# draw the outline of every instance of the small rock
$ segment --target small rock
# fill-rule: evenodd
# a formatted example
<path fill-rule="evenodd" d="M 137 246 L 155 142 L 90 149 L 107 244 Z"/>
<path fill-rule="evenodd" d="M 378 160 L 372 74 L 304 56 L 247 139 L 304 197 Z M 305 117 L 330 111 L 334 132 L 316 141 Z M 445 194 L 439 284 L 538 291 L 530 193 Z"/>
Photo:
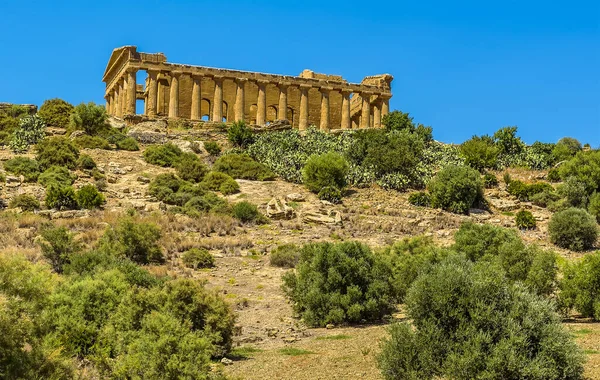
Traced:
<path fill-rule="evenodd" d="M 298 193 L 291 193 L 286 195 L 286 200 L 292 202 L 301 202 L 305 201 L 305 197 L 302 194 Z"/>
<path fill-rule="evenodd" d="M 149 183 L 151 182 L 150 178 L 149 178 L 142 176 L 138 176 L 137 179 L 138 182 L 145 183 Z"/>
<path fill-rule="evenodd" d="M 333 324 L 327 324 L 326 327 L 326 329 L 332 329 L 336 326 Z"/>
<path fill-rule="evenodd" d="M 222 358 L 221 361 L 222 364 L 227 365 L 231 365 L 233 364 L 233 360 L 226 358 Z"/>
<path fill-rule="evenodd" d="M 283 338 L 283 340 L 285 343 L 292 343 L 297 341 L 297 338 L 293 337 L 287 337 Z"/>

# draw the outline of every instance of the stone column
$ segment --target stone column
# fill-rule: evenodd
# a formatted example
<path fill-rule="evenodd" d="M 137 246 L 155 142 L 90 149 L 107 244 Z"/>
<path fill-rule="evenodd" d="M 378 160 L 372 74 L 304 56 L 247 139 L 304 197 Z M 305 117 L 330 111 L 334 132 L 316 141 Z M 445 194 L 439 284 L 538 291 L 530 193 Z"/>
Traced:
<path fill-rule="evenodd" d="M 148 81 L 148 93 L 146 101 L 146 114 L 151 117 L 155 117 L 157 114 L 158 89 L 158 80 L 157 82 L 158 71 L 148 70 L 147 72 L 149 80 Z"/>
<path fill-rule="evenodd" d="M 201 120 L 201 99 L 202 101 L 201 92 L 201 82 L 202 76 L 193 73 L 192 78 L 193 83 L 192 88 L 192 93 L 191 116 L 191 120 Z"/>
<path fill-rule="evenodd" d="M 289 84 L 290 83 L 279 83 L 278 86 L 280 93 L 279 91 L 279 95 L 278 112 L 277 119 L 282 120 L 287 119 L 287 91 Z"/>
<path fill-rule="evenodd" d="M 121 117 L 124 117 L 126 113 L 126 108 L 127 100 L 126 91 L 127 85 L 126 80 L 127 79 L 123 78 L 119 88 L 120 98 L 120 113 Z"/>
<path fill-rule="evenodd" d="M 168 116 L 171 118 L 175 118 L 179 117 L 179 78 L 182 73 L 174 70 L 171 74 L 170 96 L 169 103 L 169 112 Z"/>
<path fill-rule="evenodd" d="M 341 91 L 342 97 L 342 102 L 341 125 L 341 129 L 350 129 L 351 125 L 350 110 L 350 97 L 351 91 L 347 90 L 343 90 Z"/>
<path fill-rule="evenodd" d="M 235 111 L 235 121 L 244 121 L 245 115 L 245 84 L 248 80 L 244 78 L 240 78 L 235 80 L 237 86 L 236 90 Z"/>
<path fill-rule="evenodd" d="M 266 86 L 269 81 L 259 80 L 258 82 L 257 80 L 258 90 L 257 108 L 256 123 L 258 125 L 264 125 L 266 120 Z"/>
<path fill-rule="evenodd" d="M 300 99 L 300 105 L 299 126 L 299 130 L 306 130 L 308 127 L 308 115 L 309 117 L 308 96 L 309 90 L 312 86 L 302 84 L 298 87 L 300 87 L 301 98 Z"/>
<path fill-rule="evenodd" d="M 369 92 L 364 92 L 360 94 L 360 95 L 362 99 L 362 108 L 361 123 L 360 128 L 370 128 L 370 121 L 371 117 L 370 113 L 370 101 L 371 93 Z"/>
<path fill-rule="evenodd" d="M 137 89 L 136 84 L 136 78 L 137 68 L 129 68 L 127 71 L 127 86 L 126 95 L 127 99 L 126 110 L 126 114 L 131 115 L 136 115 L 136 93 Z"/>
<path fill-rule="evenodd" d="M 320 130 L 327 131 L 330 127 L 329 123 L 330 119 L 329 100 L 329 93 L 331 90 L 331 88 L 324 87 L 320 88 L 321 96 L 321 101 L 320 124 Z"/>
<path fill-rule="evenodd" d="M 212 121 L 217 122 L 222 122 L 223 114 L 223 76 L 214 76 L 213 79 L 215 83 L 214 97 L 213 102 L 213 116 Z"/>
<path fill-rule="evenodd" d="M 376 128 L 381 128 L 381 105 L 382 103 L 378 101 L 372 106 L 374 106 L 373 111 L 373 127 Z"/>
<path fill-rule="evenodd" d="M 382 95 L 381 98 L 382 98 L 381 115 L 382 118 L 389 113 L 389 101 L 391 97 L 390 95 Z"/>
<path fill-rule="evenodd" d="M 112 115 L 115 116 L 120 117 L 120 98 L 119 85 L 117 82 L 114 87 L 113 94 L 113 98 Z"/>

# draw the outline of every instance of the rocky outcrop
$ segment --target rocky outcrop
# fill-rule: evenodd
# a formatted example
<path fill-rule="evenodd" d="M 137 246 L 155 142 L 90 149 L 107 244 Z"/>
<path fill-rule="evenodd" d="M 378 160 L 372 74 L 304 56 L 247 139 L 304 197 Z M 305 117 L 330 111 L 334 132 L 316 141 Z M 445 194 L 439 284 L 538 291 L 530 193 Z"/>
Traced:
<path fill-rule="evenodd" d="M 134 138 L 139 142 L 145 144 L 159 144 L 166 143 L 168 139 L 166 134 L 167 128 L 167 122 L 163 120 L 159 120 L 155 121 L 149 121 L 140 123 L 134 126 L 128 131 L 127 135 Z"/>
<path fill-rule="evenodd" d="M 266 210 L 266 214 L 269 218 L 274 219 L 293 219 L 296 215 L 294 210 L 292 207 L 288 206 L 286 201 L 282 198 L 276 198 L 278 197 L 272 199 L 268 202 Z"/>

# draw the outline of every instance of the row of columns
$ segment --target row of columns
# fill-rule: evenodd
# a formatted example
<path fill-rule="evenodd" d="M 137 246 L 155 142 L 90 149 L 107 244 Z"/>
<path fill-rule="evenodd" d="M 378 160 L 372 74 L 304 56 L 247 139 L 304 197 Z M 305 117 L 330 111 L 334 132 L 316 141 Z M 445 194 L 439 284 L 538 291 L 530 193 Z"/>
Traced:
<path fill-rule="evenodd" d="M 136 68 L 129 68 L 124 77 L 118 81 L 112 93 L 106 97 L 108 113 L 121 117 L 127 114 L 136 114 Z M 159 71 L 148 70 L 148 85 L 146 113 L 149 117 L 157 116 L 158 82 Z M 178 71 L 170 72 L 171 80 L 169 96 L 169 107 L 168 116 L 174 118 L 179 117 L 179 81 L 184 72 Z M 212 121 L 221 122 L 223 117 L 223 84 L 224 76 L 211 76 L 215 84 Z M 201 75 L 191 74 L 192 84 L 191 120 L 201 120 Z M 245 85 L 248 79 L 244 78 L 234 79 L 236 86 L 236 94 L 234 110 L 235 121 L 243 121 L 245 116 Z M 320 121 L 320 130 L 330 130 L 330 106 L 329 97 L 332 87 L 323 87 L 319 89 L 321 96 Z M 299 129 L 303 130 L 308 127 L 308 118 L 309 110 L 308 93 L 312 86 L 305 84 L 299 84 L 300 102 Z M 266 119 L 266 85 L 273 82 L 263 80 L 257 80 L 258 90 L 256 123 L 264 126 Z M 371 92 L 356 93 L 362 100 L 360 128 L 371 128 L 371 97 L 375 94 Z M 381 118 L 389 112 L 389 96 L 379 96 L 373 108 L 373 128 L 381 128 Z M 279 90 L 277 119 L 287 119 L 288 100 L 287 91 L 291 83 L 281 82 L 277 84 Z M 350 100 L 351 90 L 341 90 L 342 100 L 341 129 L 351 129 Z"/>

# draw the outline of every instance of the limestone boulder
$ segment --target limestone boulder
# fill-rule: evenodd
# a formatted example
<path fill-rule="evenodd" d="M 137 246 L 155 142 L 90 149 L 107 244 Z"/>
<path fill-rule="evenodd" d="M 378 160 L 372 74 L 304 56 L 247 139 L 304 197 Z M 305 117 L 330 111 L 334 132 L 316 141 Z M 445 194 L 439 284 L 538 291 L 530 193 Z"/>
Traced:
<path fill-rule="evenodd" d="M 307 211 L 303 212 L 302 217 L 302 221 L 307 223 L 330 224 L 342 224 L 342 213 L 334 209 L 324 210 L 326 209 L 314 209 Z"/>
<path fill-rule="evenodd" d="M 266 214 L 269 218 L 274 219 L 291 219 L 296 216 L 295 211 L 292 207 L 288 206 L 286 201 L 282 198 L 275 197 L 268 202 L 266 210 Z"/>
<path fill-rule="evenodd" d="M 87 135 L 87 134 L 85 131 L 81 130 L 76 130 L 72 132 L 71 133 L 69 137 L 70 140 L 73 140 L 79 137 Z"/>
<path fill-rule="evenodd" d="M 135 139 L 139 142 L 145 144 L 159 144 L 166 143 L 168 140 L 166 133 L 167 127 L 166 121 L 162 120 L 155 121 L 149 121 L 140 123 L 134 126 L 128 131 L 127 135 Z"/>
<path fill-rule="evenodd" d="M 495 208 L 500 211 L 512 211 L 517 209 L 521 207 L 519 201 L 515 201 L 497 198 L 488 198 L 489 203 Z"/>
<path fill-rule="evenodd" d="M 291 193 L 286 195 L 286 200 L 290 202 L 301 202 L 305 201 L 305 196 L 299 193 Z"/>

